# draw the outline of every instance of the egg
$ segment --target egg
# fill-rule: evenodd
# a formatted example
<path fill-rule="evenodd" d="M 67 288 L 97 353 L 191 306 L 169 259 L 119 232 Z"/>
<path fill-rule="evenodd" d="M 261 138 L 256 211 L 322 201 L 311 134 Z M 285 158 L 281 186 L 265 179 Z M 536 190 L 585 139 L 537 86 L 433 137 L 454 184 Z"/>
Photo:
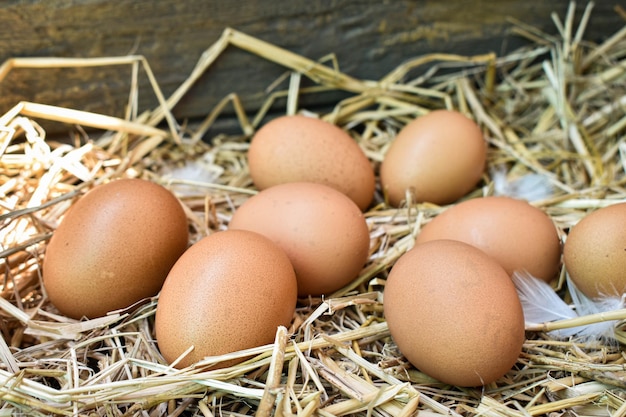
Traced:
<path fill-rule="evenodd" d="M 289 182 L 314 182 L 333 187 L 351 198 L 361 210 L 365 210 L 373 200 L 376 184 L 374 170 L 365 154 L 354 139 L 344 130 L 334 124 L 312 117 L 301 115 L 288 115 L 278 117 L 265 124 L 256 132 L 251 141 L 248 152 L 248 161 L 250 175 L 256 187 L 261 190 L 271 186 Z"/>
<path fill-rule="evenodd" d="M 181 369 L 209 356 L 217 356 L 271 343 L 279 326 L 288 327 L 294 315 L 297 298 L 297 285 L 294 270 L 286 254 L 275 244 L 267 238 L 255 232 L 240 230 L 227 230 L 213 233 L 203 238 L 189 248 L 178 260 L 169 273 L 159 296 L 155 318 L 155 334 L 159 350 L 167 362 Z M 238 363 L 240 358 L 219 362 L 215 367 L 227 367 Z M 178 362 L 174 362 L 189 349 L 193 349 Z"/>
<path fill-rule="evenodd" d="M 624 227 L 626 223 L 626 203 L 617 203 L 592 211 L 570 229 L 564 244 L 563 255 L 564 265 L 566 270 L 577 289 L 588 297 L 593 299 L 607 297 L 620 297 L 626 293 L 626 231 Z"/>
<path fill-rule="evenodd" d="M 263 190 L 246 201 L 234 212 L 229 224 L 229 229 L 241 229 L 254 231 L 263 234 L 279 245 L 286 252 L 294 267 L 298 282 L 298 292 L 300 296 L 330 294 L 354 280 L 368 259 L 369 251 L 369 229 L 363 213 L 352 200 L 335 189 L 322 184 L 303 182 L 292 182 L 277 185 Z"/>
<path fill-rule="evenodd" d="M 78 200 L 65 215 L 47 246 L 43 263 L 43 284 L 50 301 L 64 315 L 78 319 L 83 317 L 92 318 L 102 316 L 111 311 L 128 307 L 144 298 L 157 295 L 171 267 L 188 246 L 189 234 L 186 214 L 178 199 L 164 187 L 144 179 L 118 179 L 95 187 Z"/>
<path fill-rule="evenodd" d="M 416 244 L 438 239 L 450 239 L 462 241 L 477 247 L 496 259 L 511 276 L 516 271 L 525 271 L 542 280 L 548 282 L 557 277 L 561 263 L 561 240 L 556 226 L 552 220 L 545 212 L 523 200 L 502 196 L 488 196 L 463 201 L 448 208 L 428 222 L 421 230 L 416 239 Z"/>
<path fill-rule="evenodd" d="M 452 385 L 469 387 L 485 385 L 495 381 L 511 370 L 520 354 L 525 339 L 524 322 L 522 307 L 513 282 L 503 268 L 492 258 L 477 248 L 460 241 L 448 240 L 436 240 L 416 245 L 400 257 L 389 272 L 384 290 L 384 313 L 391 336 L 402 354 L 419 370 L 440 381 Z"/>
<path fill-rule="evenodd" d="M 400 130 L 384 155 L 380 168 L 380 180 L 383 191 L 390 205 L 398 207 L 406 200 L 406 192 L 410 193 L 414 202 L 428 202 L 441 205 L 454 202 L 472 190 L 480 180 L 485 168 L 487 147 L 481 130 L 475 122 L 459 112 L 450 110 L 435 110 L 408 123 Z"/>

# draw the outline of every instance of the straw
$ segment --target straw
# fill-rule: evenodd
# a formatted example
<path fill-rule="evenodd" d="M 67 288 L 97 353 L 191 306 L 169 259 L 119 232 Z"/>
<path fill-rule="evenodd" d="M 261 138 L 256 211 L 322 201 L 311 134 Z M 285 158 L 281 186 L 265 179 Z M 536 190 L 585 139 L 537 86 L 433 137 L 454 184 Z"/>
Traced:
<path fill-rule="evenodd" d="M 8 82 L 7 74 L 22 68 L 75 68 L 130 64 L 128 104 L 121 117 L 22 101 L 0 117 L 0 260 L 3 273 L 0 303 L 0 415 L 133 416 L 270 416 L 504 416 L 517 417 L 556 414 L 626 416 L 623 345 L 626 341 L 626 316 L 622 310 L 527 326 L 527 340 L 515 366 L 499 380 L 485 387 L 467 388 L 444 385 L 412 366 L 396 348 L 384 316 L 383 301 L 386 276 L 397 259 L 412 247 L 422 227 L 450 206 L 414 202 L 407 192 L 407 203 L 396 209 L 385 204 L 381 191 L 364 215 L 370 231 L 370 257 L 354 281 L 329 296 L 301 299 L 290 327 L 277 329 L 274 343 L 205 359 L 179 370 L 161 358 L 153 328 L 158 296 L 90 321 L 65 318 L 50 303 L 41 282 L 41 267 L 47 243 L 69 208 L 90 188 L 120 177 L 141 177 L 167 186 L 180 199 L 189 220 L 190 244 L 209 234 L 226 229 L 234 211 L 257 191 L 249 175 L 246 154 L 250 140 L 278 98 L 285 99 L 285 114 L 314 113 L 302 105 L 301 97 L 339 90 L 347 94 L 331 111 L 314 115 L 347 130 L 377 169 L 399 129 L 415 118 L 441 108 L 461 110 L 479 123 L 489 145 L 488 168 L 481 183 L 464 198 L 473 198 L 494 193 L 494 168 L 509 182 L 535 174 L 551 185 L 552 194 L 532 203 L 550 215 L 562 236 L 591 210 L 626 201 L 625 95 L 626 87 L 626 32 L 622 29 L 598 45 L 585 39 L 585 30 L 594 13 L 590 2 L 577 22 L 574 2 L 563 17 L 551 15 L 557 34 L 549 34 L 512 19 L 511 32 L 526 39 L 529 44 L 504 56 L 489 53 L 467 57 L 436 52 L 411 58 L 377 80 L 361 80 L 342 72 L 334 54 L 315 61 L 228 27 L 203 53 L 185 81 L 168 97 L 163 96 L 146 60 L 140 56 L 81 59 L 51 58 L 13 58 L 0 65 L 0 82 Z M 254 111 L 245 108 L 234 89 L 200 120 L 181 127 L 171 112 L 219 57 L 233 47 L 249 52 L 249 60 L 266 59 L 285 68 L 284 76 L 267 81 L 266 102 Z M 553 339 L 548 332 L 606 321 L 615 324 L 615 340 L 582 341 Z M 159 106 L 140 113 L 138 76 L 146 73 Z M 232 136 L 213 131 L 228 105 L 233 107 L 241 130 Z M 73 140 L 64 144 L 48 136 L 37 121 L 44 120 L 66 125 Z M 213 364 L 234 359 L 242 360 L 237 365 L 213 370 Z"/>

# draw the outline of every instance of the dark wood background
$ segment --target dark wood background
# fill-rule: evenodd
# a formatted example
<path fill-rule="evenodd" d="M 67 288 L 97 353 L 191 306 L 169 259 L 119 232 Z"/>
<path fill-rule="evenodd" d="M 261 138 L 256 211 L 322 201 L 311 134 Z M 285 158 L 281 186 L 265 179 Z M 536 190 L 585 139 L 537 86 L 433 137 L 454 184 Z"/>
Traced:
<path fill-rule="evenodd" d="M 227 26 L 317 60 L 331 52 L 336 55 L 342 71 L 359 78 L 378 79 L 407 59 L 432 52 L 446 52 L 467 55 L 495 52 L 501 55 L 523 44 L 524 40 L 510 33 L 512 17 L 552 34 L 557 33 L 550 15 L 554 12 L 564 19 L 569 0 L 538 1 L 532 0 L 464 0 L 366 1 L 360 0 L 222 1 L 190 0 L 185 1 L 107 0 L 0 1 L 0 60 L 16 57 L 95 57 L 140 54 L 146 57 L 164 93 L 169 95 L 186 79 L 203 51 L 216 41 Z M 129 93 L 130 66 L 89 69 L 14 69 L 0 84 L 0 114 L 22 100 L 26 100 L 121 116 Z M 242 50 L 229 48 L 174 111 L 179 119 L 204 117 L 215 103 L 228 93 L 235 92 L 240 95 L 247 109 L 255 110 L 263 100 L 262 91 L 282 73 L 285 69 Z M 624 19 L 614 10 L 621 0 L 597 0 L 584 39 L 600 42 L 624 26 Z M 140 93 L 142 110 L 157 104 L 145 76 L 141 76 Z M 577 23 L 586 4 L 582 1 L 577 4 Z M 325 104 L 311 101 L 310 106 Z M 324 101 L 323 95 L 313 100 Z"/>

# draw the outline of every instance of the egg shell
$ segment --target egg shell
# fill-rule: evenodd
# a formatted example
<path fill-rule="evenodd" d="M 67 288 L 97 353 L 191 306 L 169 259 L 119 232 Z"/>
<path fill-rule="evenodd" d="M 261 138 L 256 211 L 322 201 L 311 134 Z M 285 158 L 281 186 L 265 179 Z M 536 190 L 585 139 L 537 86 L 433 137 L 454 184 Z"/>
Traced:
<path fill-rule="evenodd" d="M 260 128 L 252 138 L 248 153 L 248 161 L 250 174 L 256 187 L 261 190 L 276 185 L 289 182 L 314 182 L 333 187 L 351 198 L 361 210 L 365 210 L 373 200 L 376 182 L 373 167 L 357 143 L 346 131 L 331 123 L 315 118 L 302 115 L 288 115 L 275 118 Z"/>
<path fill-rule="evenodd" d="M 571 228 L 564 243 L 564 265 L 576 288 L 589 297 L 593 299 L 615 296 L 621 296 L 626 293 L 626 203 L 617 203 L 593 211 L 588 214 Z"/>
<path fill-rule="evenodd" d="M 352 200 L 335 189 L 321 184 L 304 182 L 293 182 L 274 186 L 261 191 L 241 205 L 234 213 L 229 224 L 229 228 L 250 230 L 263 234 L 279 245 L 288 255 L 294 267 L 298 281 L 298 292 L 300 296 L 329 294 L 343 287 L 356 277 L 368 259 L 369 251 L 369 230 L 364 215 Z"/>
<path fill-rule="evenodd" d="M 472 190 L 480 180 L 485 168 L 487 147 L 481 130 L 475 122 L 459 112 L 448 110 L 435 110 L 408 123 L 398 133 L 385 154 L 380 169 L 380 182 L 389 204 L 398 208 L 406 198 L 406 191 L 411 192 L 413 202 L 429 202 L 442 205 L 452 203 Z"/>
<path fill-rule="evenodd" d="M 416 244 L 438 239 L 450 239 L 462 241 L 477 247 L 495 258 L 505 269 L 510 276 L 516 271 L 525 271 L 536 277 L 548 282 L 557 277 L 560 268 L 562 248 L 558 230 L 551 218 L 543 211 L 523 200 L 502 196 L 489 196 L 466 200 L 450 207 L 434 218 L 422 228 L 416 239 Z"/>
<path fill-rule="evenodd" d="M 384 291 L 384 312 L 391 335 L 401 352 L 416 368 L 442 382 L 458 386 L 481 386 L 495 381 L 507 373 L 514 365 L 520 353 L 525 338 L 523 313 L 521 304 L 512 280 L 500 265 L 482 251 L 463 242 L 451 240 L 436 240 L 417 245 L 399 258 L 390 271 Z"/>
<path fill-rule="evenodd" d="M 285 253 L 267 238 L 254 232 L 238 230 L 216 232 L 202 239 L 190 247 L 175 264 L 168 276 L 159 295 L 155 319 L 155 334 L 160 351 L 168 363 L 172 363 L 192 345 L 194 349 L 175 366 L 182 369 L 208 356 L 216 356 L 272 343 L 278 326 L 289 326 L 294 314 L 297 298 L 297 285 L 294 271 Z M 236 359 L 219 362 L 215 367 L 229 367 L 241 360 Z"/>
<path fill-rule="evenodd" d="M 150 181 L 141 179 L 119 179 L 95 187 L 78 200 L 69 210 L 54 233 L 46 249 L 43 265 L 43 283 L 50 301 L 62 313 L 73 318 L 104 316 L 109 311 L 125 308 L 142 299 L 156 295 L 160 289 L 171 267 L 188 246 L 189 239 L 187 217 L 178 199 L 167 189 Z"/>

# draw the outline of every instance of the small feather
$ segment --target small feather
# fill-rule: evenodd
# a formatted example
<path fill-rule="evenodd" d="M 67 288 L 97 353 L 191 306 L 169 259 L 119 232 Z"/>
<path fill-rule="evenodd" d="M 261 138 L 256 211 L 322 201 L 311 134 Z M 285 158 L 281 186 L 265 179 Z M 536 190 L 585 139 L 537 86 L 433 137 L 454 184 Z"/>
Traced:
<path fill-rule="evenodd" d="M 574 306 L 579 316 L 584 316 L 593 314 L 604 313 L 624 308 L 624 301 L 623 297 L 613 296 L 602 296 L 596 299 L 591 299 L 581 292 L 567 274 L 566 276 L 568 288 Z M 599 340 L 610 341 L 615 339 L 615 329 L 616 321 L 603 321 L 579 327 L 577 335 L 582 341 Z"/>
<path fill-rule="evenodd" d="M 551 184 L 547 178 L 543 175 L 534 173 L 526 174 L 514 179 L 507 178 L 507 172 L 503 169 L 494 169 L 491 174 L 494 186 L 494 195 L 501 196 L 506 196 L 514 198 L 523 199 L 529 202 L 546 199 L 553 195 L 553 189 Z"/>
<path fill-rule="evenodd" d="M 590 299 L 577 289 L 575 285 L 566 274 L 568 290 L 572 299 L 572 306 L 568 305 L 554 290 L 548 283 L 533 276 L 525 271 L 516 271 L 512 277 L 518 293 L 523 309 L 525 322 L 528 327 L 532 327 L 554 321 L 576 318 L 601 313 L 607 313 L 624 308 L 624 297 L 614 297 L 604 296 L 594 300 Z M 606 343 L 612 343 L 616 341 L 615 328 L 616 320 L 608 320 L 568 328 L 550 331 L 550 335 L 556 338 L 572 338 L 579 342 L 584 343 L 596 341 L 602 341 Z"/>
<path fill-rule="evenodd" d="M 194 160 L 185 161 L 184 165 L 177 167 L 167 167 L 162 170 L 161 174 L 164 179 L 171 180 L 178 180 L 184 182 L 172 185 L 172 189 L 181 194 L 194 194 L 195 188 L 184 184 L 185 181 L 190 181 L 202 183 L 212 183 L 223 174 L 224 169 L 215 164 L 211 153 L 207 153 Z"/>
<path fill-rule="evenodd" d="M 533 276 L 526 271 L 515 271 L 512 277 L 518 293 L 523 309 L 525 322 L 529 325 L 540 324 L 557 320 L 577 318 L 576 312 L 564 301 L 559 296 L 549 284 L 544 281 Z M 576 332 L 571 329 L 554 330 L 548 334 L 560 338 L 566 338 L 572 336 Z"/>

